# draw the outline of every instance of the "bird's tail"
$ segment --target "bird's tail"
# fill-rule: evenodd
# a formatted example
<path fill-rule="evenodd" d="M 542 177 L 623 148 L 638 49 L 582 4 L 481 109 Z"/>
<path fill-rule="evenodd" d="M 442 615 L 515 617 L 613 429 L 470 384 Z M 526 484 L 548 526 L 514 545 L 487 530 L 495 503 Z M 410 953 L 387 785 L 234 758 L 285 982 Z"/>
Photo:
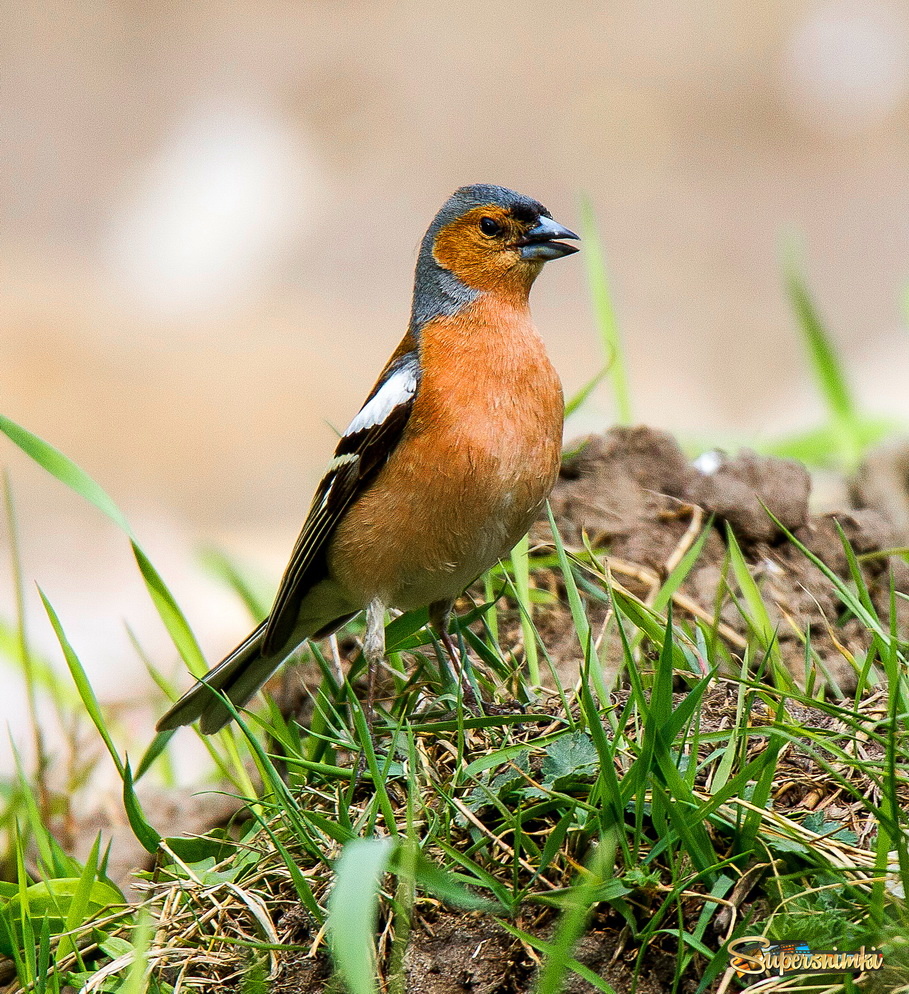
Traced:
<path fill-rule="evenodd" d="M 214 691 L 220 691 L 238 708 L 246 704 L 284 660 L 286 653 L 278 655 L 262 655 L 261 647 L 267 622 L 263 622 L 248 638 L 184 694 L 157 723 L 158 731 L 172 730 L 200 719 L 200 730 L 207 735 L 217 732 L 233 718 L 223 700 Z"/>

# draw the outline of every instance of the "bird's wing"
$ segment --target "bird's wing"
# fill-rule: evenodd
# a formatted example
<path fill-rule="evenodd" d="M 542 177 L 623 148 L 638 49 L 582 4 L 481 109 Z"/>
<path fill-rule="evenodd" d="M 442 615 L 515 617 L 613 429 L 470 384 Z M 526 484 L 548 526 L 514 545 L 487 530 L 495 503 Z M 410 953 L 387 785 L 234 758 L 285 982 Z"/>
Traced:
<path fill-rule="evenodd" d="M 325 550 L 328 541 L 349 506 L 362 494 L 385 463 L 397 444 L 409 419 L 419 384 L 420 374 L 417 352 L 408 352 L 394 358 L 345 432 L 315 494 L 310 510 L 279 587 L 264 633 L 262 651 L 265 655 L 281 650 L 293 634 L 302 598 L 325 574 Z"/>

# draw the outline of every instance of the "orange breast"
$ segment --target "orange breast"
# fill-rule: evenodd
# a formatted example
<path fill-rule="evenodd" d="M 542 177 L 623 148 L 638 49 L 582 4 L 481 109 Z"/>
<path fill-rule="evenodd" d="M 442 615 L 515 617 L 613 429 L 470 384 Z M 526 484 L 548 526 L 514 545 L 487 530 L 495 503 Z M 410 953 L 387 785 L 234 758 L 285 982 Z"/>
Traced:
<path fill-rule="evenodd" d="M 535 518 L 554 483 L 560 459 L 563 403 L 560 383 L 525 306 L 508 304 L 485 294 L 456 315 L 429 322 L 420 333 L 422 377 L 411 417 L 401 441 L 374 483 L 348 512 L 331 541 L 327 558 L 331 574 L 363 605 L 376 596 L 403 610 L 455 597 L 479 574 L 507 554 Z"/>

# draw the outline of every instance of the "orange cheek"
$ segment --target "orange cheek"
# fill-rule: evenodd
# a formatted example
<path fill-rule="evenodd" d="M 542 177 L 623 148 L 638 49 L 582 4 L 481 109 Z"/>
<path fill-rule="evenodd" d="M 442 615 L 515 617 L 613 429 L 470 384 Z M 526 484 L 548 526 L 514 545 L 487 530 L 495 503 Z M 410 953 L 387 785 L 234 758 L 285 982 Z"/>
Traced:
<path fill-rule="evenodd" d="M 436 237 L 433 254 L 437 262 L 469 287 L 480 290 L 491 290 L 502 286 L 503 282 L 513 280 L 524 267 L 519 265 L 522 261 L 516 252 L 502 247 L 496 243 L 491 243 L 479 231 L 475 219 L 469 215 L 451 223 L 441 230 Z"/>

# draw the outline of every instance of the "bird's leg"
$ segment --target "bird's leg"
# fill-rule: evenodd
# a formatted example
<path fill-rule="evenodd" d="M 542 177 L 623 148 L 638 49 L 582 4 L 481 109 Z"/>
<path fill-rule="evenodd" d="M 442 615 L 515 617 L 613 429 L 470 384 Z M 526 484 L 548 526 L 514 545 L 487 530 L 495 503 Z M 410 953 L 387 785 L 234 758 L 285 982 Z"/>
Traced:
<path fill-rule="evenodd" d="M 462 690 L 463 700 L 467 706 L 473 708 L 478 706 L 477 698 L 473 688 L 466 675 L 463 656 L 451 637 L 449 630 L 450 620 L 453 608 L 453 601 L 446 600 L 432 603 L 429 608 L 429 616 L 430 622 L 437 633 L 452 663 Z"/>
<path fill-rule="evenodd" d="M 385 655 L 385 604 L 376 597 L 368 605 L 366 611 L 367 624 L 363 644 L 363 653 L 367 667 L 367 694 L 363 709 L 367 727 L 367 734 L 372 745 L 373 754 L 375 754 L 375 739 L 373 733 L 375 714 L 375 695 L 376 673 Z M 351 791 L 351 797 L 355 793 L 360 779 L 367 766 L 367 750 L 363 742 L 363 748 L 355 768 Z"/>
<path fill-rule="evenodd" d="M 369 604 L 366 611 L 367 623 L 363 650 L 367 665 L 367 696 L 365 706 L 365 713 L 369 729 L 371 734 L 375 716 L 374 712 L 376 673 L 385 656 L 385 605 L 379 598 L 374 598 Z"/>

